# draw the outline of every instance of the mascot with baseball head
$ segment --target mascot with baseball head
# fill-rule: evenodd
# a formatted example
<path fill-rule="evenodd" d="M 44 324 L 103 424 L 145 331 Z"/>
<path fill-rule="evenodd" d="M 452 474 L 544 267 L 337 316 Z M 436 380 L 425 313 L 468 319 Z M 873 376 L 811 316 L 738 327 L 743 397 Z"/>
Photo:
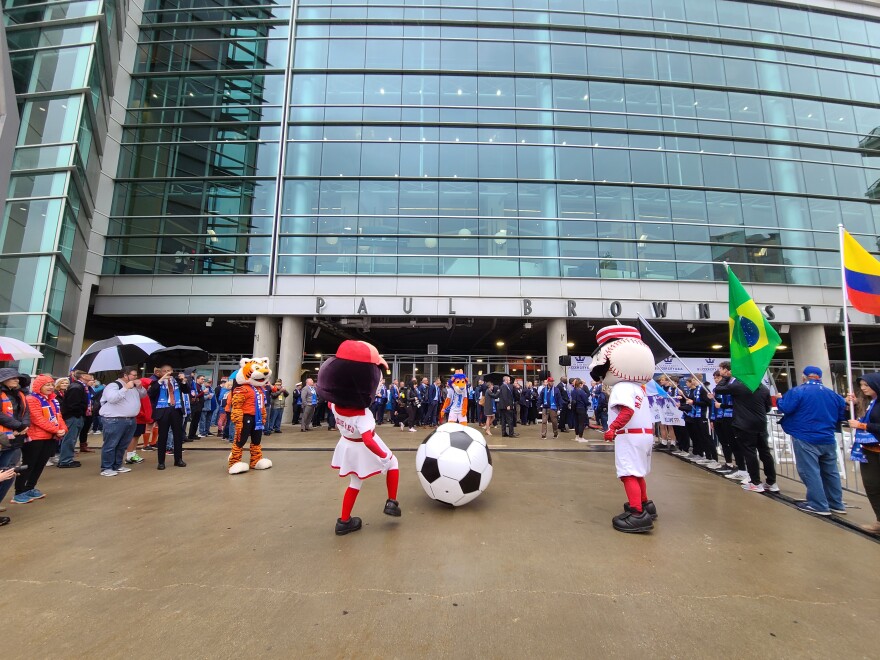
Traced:
<path fill-rule="evenodd" d="M 615 443 L 615 463 L 617 474 L 624 486 L 628 501 L 624 506 L 624 512 L 611 520 L 615 530 L 630 533 L 641 533 L 651 531 L 658 514 L 654 503 L 648 499 L 645 478 L 650 471 L 653 436 L 653 416 L 649 408 L 645 385 L 653 376 L 655 365 L 654 357 L 650 349 L 642 340 L 638 329 L 632 326 L 616 325 L 600 329 L 597 333 L 598 348 L 594 354 L 591 369 L 592 379 L 612 385 L 608 406 L 610 423 L 604 439 Z"/>
<path fill-rule="evenodd" d="M 350 484 L 344 495 L 341 516 L 336 523 L 335 534 L 344 535 L 362 528 L 361 518 L 350 516 L 364 479 L 386 472 L 387 498 L 384 510 L 385 515 L 399 517 L 401 512 L 397 498 L 399 471 L 398 460 L 375 432 L 376 422 L 369 408 L 383 371 L 389 367 L 373 345 L 362 341 L 346 340 L 338 348 L 335 356 L 327 359 L 321 365 L 316 386 L 318 395 L 330 403 L 341 437 L 336 446 L 330 466 L 338 472 L 340 477 L 350 477 Z"/>

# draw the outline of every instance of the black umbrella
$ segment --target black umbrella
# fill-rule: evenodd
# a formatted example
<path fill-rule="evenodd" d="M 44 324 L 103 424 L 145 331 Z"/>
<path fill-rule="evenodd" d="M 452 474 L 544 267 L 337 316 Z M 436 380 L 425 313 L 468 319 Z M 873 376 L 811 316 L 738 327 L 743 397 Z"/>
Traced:
<path fill-rule="evenodd" d="M 127 335 L 125 336 L 116 336 L 93 343 L 80 357 L 72 367 L 72 370 L 80 370 L 90 372 L 110 371 L 119 370 L 125 366 L 138 364 L 144 361 L 148 355 L 159 349 L 164 348 L 163 345 L 148 337 L 140 335 Z"/>
<path fill-rule="evenodd" d="M 155 367 L 164 365 L 168 365 L 185 368 L 204 364 L 209 360 L 210 355 L 207 351 L 195 346 L 189 346 L 177 345 L 169 347 L 163 347 L 151 353 L 147 360 L 147 367 Z"/>
<path fill-rule="evenodd" d="M 499 372 L 494 372 L 485 375 L 482 377 L 484 382 L 487 382 L 499 385 L 503 383 L 503 378 L 510 375 L 505 373 Z"/>

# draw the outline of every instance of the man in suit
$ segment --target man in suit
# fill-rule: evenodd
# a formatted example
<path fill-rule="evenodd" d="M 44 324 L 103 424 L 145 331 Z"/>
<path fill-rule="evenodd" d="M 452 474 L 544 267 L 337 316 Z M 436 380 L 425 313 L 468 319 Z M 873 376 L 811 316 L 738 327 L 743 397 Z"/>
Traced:
<path fill-rule="evenodd" d="M 570 397 L 567 386 L 567 378 L 562 377 L 556 388 L 557 392 L 558 416 L 559 431 L 565 433 L 569 432 L 566 426 L 567 417 L 570 403 Z"/>
<path fill-rule="evenodd" d="M 428 412 L 428 396 L 429 382 L 427 377 L 423 377 L 417 388 L 419 395 L 419 400 L 417 416 L 417 425 L 425 425 Z"/>
<path fill-rule="evenodd" d="M 312 378 L 308 378 L 301 392 L 302 411 L 301 422 L 301 432 L 310 431 L 312 422 L 317 404 L 317 392 Z"/>
<path fill-rule="evenodd" d="M 158 470 L 164 470 L 166 450 L 169 430 L 173 433 L 173 443 L 174 465 L 178 467 L 185 467 L 186 463 L 182 459 L 184 432 L 183 423 L 186 416 L 191 412 L 188 394 L 190 384 L 182 372 L 175 377 L 171 365 L 164 365 L 160 368 L 158 378 L 155 377 L 147 391 L 153 410 L 153 418 L 159 428 L 159 434 L 157 446 Z"/>
<path fill-rule="evenodd" d="M 433 427 L 437 425 L 439 408 L 441 404 L 445 399 L 445 392 L 441 385 L 441 380 L 438 376 L 434 381 L 427 389 L 426 400 L 426 411 L 422 424 Z"/>
<path fill-rule="evenodd" d="M 514 405 L 514 391 L 509 376 L 504 376 L 500 391 L 498 403 L 498 409 L 501 419 L 502 433 L 502 437 L 513 437 L 518 434 L 514 434 L 514 420 L 515 416 Z"/>
<path fill-rule="evenodd" d="M 520 423 L 523 425 L 529 425 L 530 410 L 532 403 L 532 382 L 527 380 L 520 394 Z"/>
<path fill-rule="evenodd" d="M 385 409 L 388 399 L 388 390 L 385 383 L 385 379 L 381 379 L 374 395 L 374 400 L 371 406 L 371 410 L 378 426 L 384 422 L 384 415 Z"/>

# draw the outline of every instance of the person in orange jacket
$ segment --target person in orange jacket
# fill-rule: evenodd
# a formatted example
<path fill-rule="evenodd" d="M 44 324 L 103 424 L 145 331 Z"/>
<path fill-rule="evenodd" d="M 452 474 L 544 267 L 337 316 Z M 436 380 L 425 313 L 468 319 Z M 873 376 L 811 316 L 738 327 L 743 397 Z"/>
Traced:
<path fill-rule="evenodd" d="M 55 395 L 54 377 L 44 374 L 36 377 L 32 383 L 31 392 L 26 398 L 31 422 L 27 432 L 29 440 L 22 448 L 22 465 L 27 465 L 28 469 L 16 477 L 14 503 L 23 504 L 46 496 L 36 488 L 39 479 L 48 460 L 55 450 L 55 442 L 66 434 L 67 428 L 62 416 L 60 405 Z"/>

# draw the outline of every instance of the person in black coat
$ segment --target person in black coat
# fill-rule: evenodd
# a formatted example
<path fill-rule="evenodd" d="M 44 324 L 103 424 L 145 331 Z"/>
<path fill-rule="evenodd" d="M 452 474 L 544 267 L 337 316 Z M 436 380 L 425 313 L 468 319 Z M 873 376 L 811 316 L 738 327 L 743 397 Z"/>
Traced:
<path fill-rule="evenodd" d="M 557 402 L 558 408 L 557 412 L 559 427 L 559 432 L 568 432 L 566 425 L 566 421 L 568 417 L 568 412 L 570 408 L 570 397 L 567 388 L 567 378 L 563 377 L 556 387 L 557 393 Z"/>
<path fill-rule="evenodd" d="M 520 393 L 519 399 L 520 407 L 520 423 L 525 426 L 529 424 L 530 416 L 530 410 L 532 406 L 532 381 L 527 381 Z"/>
<path fill-rule="evenodd" d="M 515 422 L 515 415 L 514 404 L 515 402 L 513 385 L 511 385 L 509 376 L 504 376 L 503 381 L 500 387 L 498 402 L 498 411 L 501 418 L 502 437 L 513 437 L 516 435 L 514 430 Z"/>
<path fill-rule="evenodd" d="M 199 424 L 204 406 L 204 397 L 203 386 L 205 381 L 205 377 L 193 372 L 187 380 L 188 389 L 188 393 L 190 397 L 190 406 L 191 410 L 190 417 L 189 432 L 186 441 L 192 441 L 202 436 L 198 433 L 199 428 Z"/>
<path fill-rule="evenodd" d="M 743 490 L 761 492 L 765 490 L 778 491 L 774 457 L 768 445 L 767 416 L 772 407 L 770 393 L 767 387 L 762 384 L 753 392 L 740 380 L 733 378 L 725 385 L 716 385 L 714 393 L 706 396 L 712 400 L 717 395 L 730 394 L 733 398 L 733 420 L 734 440 L 742 450 L 750 480 L 743 483 Z M 759 457 L 764 469 L 765 483 L 761 482 L 758 461 Z"/>

